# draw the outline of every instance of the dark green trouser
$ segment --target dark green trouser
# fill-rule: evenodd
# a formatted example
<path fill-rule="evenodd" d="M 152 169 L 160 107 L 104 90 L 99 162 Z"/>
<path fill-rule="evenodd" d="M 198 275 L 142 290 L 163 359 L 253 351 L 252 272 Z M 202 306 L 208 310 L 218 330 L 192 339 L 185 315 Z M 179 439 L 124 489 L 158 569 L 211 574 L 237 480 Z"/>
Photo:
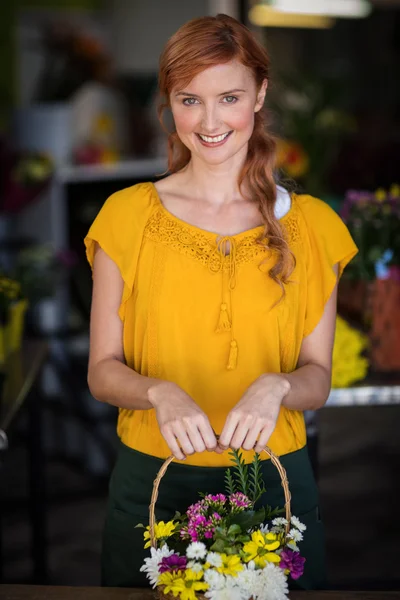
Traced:
<path fill-rule="evenodd" d="M 133 450 L 121 443 L 116 464 L 111 476 L 109 502 L 103 537 L 102 566 L 102 582 L 103 586 L 147 587 L 148 583 L 144 574 L 139 571 L 145 557 L 150 555 L 143 547 L 143 529 L 134 529 L 137 523 L 148 524 L 148 510 L 154 478 L 164 461 Z M 319 516 L 318 494 L 308 455 L 307 448 L 280 457 L 287 473 L 292 499 L 291 510 L 307 527 L 304 538 L 299 547 L 302 555 L 306 557 L 304 576 L 292 584 L 293 589 L 321 589 L 325 587 L 325 557 L 323 526 Z M 184 512 L 187 507 L 199 499 L 198 492 L 216 493 L 225 491 L 224 479 L 225 467 L 212 468 L 191 466 L 180 463 L 172 463 L 161 481 L 156 509 L 156 520 L 171 520 L 176 510 Z M 262 465 L 267 492 L 260 502 L 273 506 L 284 507 L 284 496 L 279 473 L 268 459 Z"/>

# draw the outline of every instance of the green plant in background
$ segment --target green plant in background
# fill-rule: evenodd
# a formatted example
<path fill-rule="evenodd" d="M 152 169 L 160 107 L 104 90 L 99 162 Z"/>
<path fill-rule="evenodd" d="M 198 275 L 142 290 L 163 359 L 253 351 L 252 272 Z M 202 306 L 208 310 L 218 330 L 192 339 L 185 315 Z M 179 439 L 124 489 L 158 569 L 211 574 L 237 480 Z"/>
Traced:
<path fill-rule="evenodd" d="M 20 283 L 22 292 L 29 300 L 33 304 L 44 298 L 51 298 L 56 292 L 58 287 L 66 278 L 70 269 L 75 265 L 76 258 L 73 253 L 65 251 L 57 251 L 50 245 L 45 244 L 28 247 L 19 253 L 14 269 L 14 276 Z"/>
<path fill-rule="evenodd" d="M 328 181 L 329 171 L 337 157 L 343 137 L 356 129 L 355 119 L 345 110 L 341 108 L 342 101 L 340 97 L 341 83 L 335 80 L 300 73 L 298 77 L 283 75 L 278 78 L 276 89 L 272 91 L 270 105 L 280 122 L 280 136 L 283 142 L 278 142 L 278 166 L 285 174 L 298 180 L 310 194 L 323 198 L 329 195 Z"/>

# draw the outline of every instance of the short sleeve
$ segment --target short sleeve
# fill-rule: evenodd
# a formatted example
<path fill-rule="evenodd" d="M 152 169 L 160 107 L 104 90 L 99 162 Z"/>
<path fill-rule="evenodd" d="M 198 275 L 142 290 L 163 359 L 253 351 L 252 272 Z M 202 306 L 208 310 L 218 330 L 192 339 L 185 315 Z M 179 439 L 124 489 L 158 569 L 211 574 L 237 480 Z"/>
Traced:
<path fill-rule="evenodd" d="M 357 248 L 346 226 L 338 214 L 326 203 L 316 198 L 309 196 L 298 196 L 299 204 L 304 220 L 303 242 L 305 247 L 307 280 L 307 296 L 305 322 L 303 336 L 309 335 L 317 325 L 322 317 L 326 304 L 330 297 L 338 280 L 341 276 L 345 267 L 358 252 Z M 338 265 L 338 279 L 333 269 L 336 264 Z"/>
<path fill-rule="evenodd" d="M 119 311 L 120 318 L 124 321 L 126 303 L 132 293 L 138 259 L 142 242 L 144 230 L 151 213 L 153 199 L 152 184 L 144 183 L 127 188 L 115 193 L 108 198 L 99 212 L 84 239 L 86 254 L 89 264 L 93 268 L 96 241 L 118 267 L 124 282 L 123 294 Z"/>

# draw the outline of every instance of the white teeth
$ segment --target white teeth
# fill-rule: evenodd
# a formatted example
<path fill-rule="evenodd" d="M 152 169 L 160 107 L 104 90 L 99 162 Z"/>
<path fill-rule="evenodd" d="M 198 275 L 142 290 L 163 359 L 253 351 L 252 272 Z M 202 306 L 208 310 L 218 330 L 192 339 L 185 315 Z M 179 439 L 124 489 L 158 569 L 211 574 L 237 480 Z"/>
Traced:
<path fill-rule="evenodd" d="M 226 133 L 216 137 L 210 137 L 199 134 L 199 137 L 204 141 L 208 143 L 217 143 L 222 141 L 228 136 L 230 132 L 228 132 Z"/>

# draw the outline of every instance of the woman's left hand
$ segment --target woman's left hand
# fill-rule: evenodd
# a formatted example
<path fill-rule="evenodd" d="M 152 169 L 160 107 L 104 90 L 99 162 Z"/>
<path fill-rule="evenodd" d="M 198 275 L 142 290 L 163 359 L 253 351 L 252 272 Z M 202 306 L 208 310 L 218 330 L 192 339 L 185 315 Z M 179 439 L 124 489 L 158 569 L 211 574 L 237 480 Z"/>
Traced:
<path fill-rule="evenodd" d="M 222 432 L 219 438 L 217 451 L 222 452 L 228 448 L 250 450 L 254 448 L 257 453 L 261 452 L 267 444 L 269 439 L 275 428 L 282 400 L 289 392 L 291 388 L 289 381 L 283 376 L 279 374 L 266 374 L 259 377 L 247 390 L 239 402 L 229 413 Z"/>

